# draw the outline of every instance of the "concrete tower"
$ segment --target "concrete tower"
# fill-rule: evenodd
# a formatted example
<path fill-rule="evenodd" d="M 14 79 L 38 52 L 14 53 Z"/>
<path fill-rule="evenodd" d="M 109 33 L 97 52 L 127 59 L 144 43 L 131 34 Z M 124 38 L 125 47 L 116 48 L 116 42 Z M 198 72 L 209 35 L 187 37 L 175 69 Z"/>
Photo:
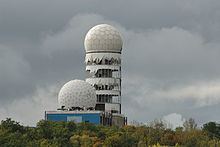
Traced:
<path fill-rule="evenodd" d="M 95 26 L 89 30 L 85 38 L 84 44 L 86 52 L 85 62 L 86 64 L 86 81 L 95 87 L 96 91 L 97 101 L 96 106 L 96 110 L 121 114 L 121 54 L 123 42 L 119 32 L 115 28 L 110 25 L 106 24 L 101 24 Z"/>

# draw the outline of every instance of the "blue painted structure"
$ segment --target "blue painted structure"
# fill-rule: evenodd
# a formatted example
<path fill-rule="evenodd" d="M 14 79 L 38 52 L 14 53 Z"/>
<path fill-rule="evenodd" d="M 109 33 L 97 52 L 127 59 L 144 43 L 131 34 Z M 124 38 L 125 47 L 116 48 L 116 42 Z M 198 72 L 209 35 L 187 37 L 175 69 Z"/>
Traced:
<path fill-rule="evenodd" d="M 68 121 L 73 121 L 78 123 L 82 122 L 86 122 L 96 124 L 101 124 L 101 113 L 99 111 L 97 112 L 92 113 L 92 112 L 87 113 L 87 112 L 82 113 L 78 112 L 73 112 L 71 111 L 67 112 L 63 111 L 65 112 L 55 111 L 46 111 L 45 114 L 45 118 L 46 120 L 55 121 L 63 121 L 67 122 Z"/>

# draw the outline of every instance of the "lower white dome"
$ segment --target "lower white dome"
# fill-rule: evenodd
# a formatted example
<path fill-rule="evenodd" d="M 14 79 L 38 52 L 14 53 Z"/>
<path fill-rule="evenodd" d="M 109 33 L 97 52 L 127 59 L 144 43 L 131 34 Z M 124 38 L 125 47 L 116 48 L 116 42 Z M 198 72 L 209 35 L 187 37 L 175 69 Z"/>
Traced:
<path fill-rule="evenodd" d="M 96 104 L 96 97 L 95 88 L 88 83 L 84 81 L 80 80 L 72 80 L 63 85 L 58 95 L 58 102 L 60 109 L 63 105 L 67 110 L 68 108 L 77 107 L 94 108 Z"/>

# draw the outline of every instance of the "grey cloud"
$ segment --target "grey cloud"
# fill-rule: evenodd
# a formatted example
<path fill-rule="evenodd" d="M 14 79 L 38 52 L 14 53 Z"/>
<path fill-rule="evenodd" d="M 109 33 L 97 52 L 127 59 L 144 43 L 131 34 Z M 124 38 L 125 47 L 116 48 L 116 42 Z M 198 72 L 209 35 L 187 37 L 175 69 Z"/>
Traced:
<path fill-rule="evenodd" d="M 33 96 L 28 96 L 18 100 L 16 100 L 6 106 L 1 106 L 0 112 L 1 112 L 0 120 L 1 119 L 2 119 L 10 117 L 20 122 L 25 125 L 34 126 L 35 126 L 38 121 L 42 119 L 44 119 L 44 111 L 47 110 L 56 110 L 57 106 L 56 100 L 57 90 L 58 92 L 58 87 L 57 85 L 55 86 L 50 86 L 46 88 L 36 88 L 36 91 L 31 95 Z"/>
<path fill-rule="evenodd" d="M 155 78 L 161 78 L 166 79 L 170 77 L 173 78 L 191 78 L 207 77 L 207 75 L 212 75 L 209 77 L 218 77 L 220 71 L 218 70 L 216 62 L 219 52 L 214 45 L 210 49 L 211 43 L 205 43 L 202 37 L 196 34 L 191 33 L 187 30 L 184 30 L 180 28 L 164 28 L 160 30 L 149 31 L 138 33 L 128 33 L 127 36 L 131 38 L 125 38 L 129 41 L 125 42 L 124 52 L 125 54 L 125 59 L 132 59 L 125 62 L 125 66 L 129 65 L 130 70 L 132 67 L 134 72 L 139 70 L 141 74 L 145 73 L 148 77 Z"/>
<path fill-rule="evenodd" d="M 28 62 L 23 58 L 21 54 L 17 53 L 10 48 L 6 46 L 2 45 L 0 45 L 0 53 L 1 51 L 0 60 L 0 89 L 1 97 L 0 95 L 1 101 L 1 103 L 3 103 L 13 99 L 22 95 L 23 95 L 23 92 L 20 91 L 28 91 L 29 87 L 25 87 L 28 86 L 28 82 L 26 78 L 28 76 L 29 76 L 31 68 Z"/>
<path fill-rule="evenodd" d="M 135 1 L 122 0 L 118 1 L 103 1 L 101 2 L 96 0 L 76 1 L 71 1 L 67 0 L 61 1 L 57 0 L 51 1 L 33 1 L 27 0 L 13 1 L 6 1 L 2 0 L 0 5 L 1 19 L 0 24 L 1 26 L 0 31 L 3 39 L 17 37 L 12 40 L 17 40 L 19 35 L 20 38 L 28 36 L 36 41 L 38 39 L 40 34 L 48 30 L 57 31 L 71 19 L 74 15 L 82 13 L 95 13 L 100 14 L 111 20 L 118 22 L 127 28 L 136 30 L 149 29 L 159 29 L 163 27 L 172 27 L 176 26 L 198 32 L 211 39 L 217 39 L 219 32 L 219 4 L 218 0 L 197 0 L 193 1 L 171 0 L 163 1 L 165 0 L 141 0 L 137 2 Z"/>
<path fill-rule="evenodd" d="M 42 52 L 44 52 L 49 55 L 51 53 L 58 51 L 63 51 L 61 52 L 68 51 L 79 51 L 82 55 L 84 52 L 84 38 L 88 30 L 99 22 L 99 23 L 104 22 L 105 22 L 104 18 L 99 15 L 91 14 L 82 14 L 84 15 L 79 14 L 75 16 L 65 25 L 66 26 L 59 31 L 54 33 L 53 32 L 49 32 L 49 34 L 46 34 L 44 38 L 42 39 L 43 41 Z"/>

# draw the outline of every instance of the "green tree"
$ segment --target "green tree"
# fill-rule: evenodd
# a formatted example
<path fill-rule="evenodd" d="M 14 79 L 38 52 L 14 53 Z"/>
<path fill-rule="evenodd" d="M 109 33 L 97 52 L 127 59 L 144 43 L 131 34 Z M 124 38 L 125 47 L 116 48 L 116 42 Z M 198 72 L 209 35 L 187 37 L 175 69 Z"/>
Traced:
<path fill-rule="evenodd" d="M 2 120 L 1 123 L 1 128 L 6 130 L 10 132 L 17 132 L 24 133 L 25 131 L 24 127 L 19 124 L 20 123 L 13 120 L 10 118 L 6 118 L 6 120 Z"/>
<path fill-rule="evenodd" d="M 197 125 L 194 119 L 192 118 L 190 118 L 184 122 L 183 125 L 185 130 L 188 131 L 192 130 L 197 128 Z"/>
<path fill-rule="evenodd" d="M 105 140 L 104 145 L 112 147 L 121 147 L 123 145 L 120 138 L 120 134 L 118 133 L 115 134 L 110 136 L 108 136 Z"/>
<path fill-rule="evenodd" d="M 53 132 L 52 123 L 49 121 L 42 120 L 38 122 L 37 125 L 37 130 L 39 134 L 39 136 L 41 136 L 43 138 L 47 139 L 51 139 L 54 137 L 52 136 Z"/>
<path fill-rule="evenodd" d="M 125 126 L 121 128 L 113 126 L 103 126 L 90 124 L 86 123 L 76 124 L 72 122 L 57 122 L 45 121 L 43 120 L 38 122 L 36 127 L 28 127 L 20 125 L 19 123 L 10 119 L 5 120 L 1 121 L 0 128 L 0 147 L 34 147 L 38 146 L 45 147 L 72 147 L 70 146 L 79 147 L 83 146 L 86 147 L 99 147 L 103 146 L 110 147 L 119 147 L 123 146 L 130 147 L 136 146 L 140 147 L 151 146 L 179 146 L 190 147 L 194 146 L 205 147 L 215 147 L 220 146 L 220 139 L 218 135 L 219 131 L 219 123 L 211 122 L 204 124 L 202 129 L 198 128 L 194 120 L 193 119 L 185 121 L 184 127 L 179 127 L 174 130 L 167 128 L 165 123 L 164 125 L 162 121 L 155 121 L 148 126 Z"/>
<path fill-rule="evenodd" d="M 208 133 L 209 137 L 212 138 L 220 138 L 220 125 L 214 122 L 209 122 L 203 125 L 203 130 Z"/>
<path fill-rule="evenodd" d="M 80 136 L 79 135 L 75 135 L 71 137 L 70 138 L 70 142 L 72 146 L 76 147 L 80 147 L 81 143 L 80 145 Z"/>

